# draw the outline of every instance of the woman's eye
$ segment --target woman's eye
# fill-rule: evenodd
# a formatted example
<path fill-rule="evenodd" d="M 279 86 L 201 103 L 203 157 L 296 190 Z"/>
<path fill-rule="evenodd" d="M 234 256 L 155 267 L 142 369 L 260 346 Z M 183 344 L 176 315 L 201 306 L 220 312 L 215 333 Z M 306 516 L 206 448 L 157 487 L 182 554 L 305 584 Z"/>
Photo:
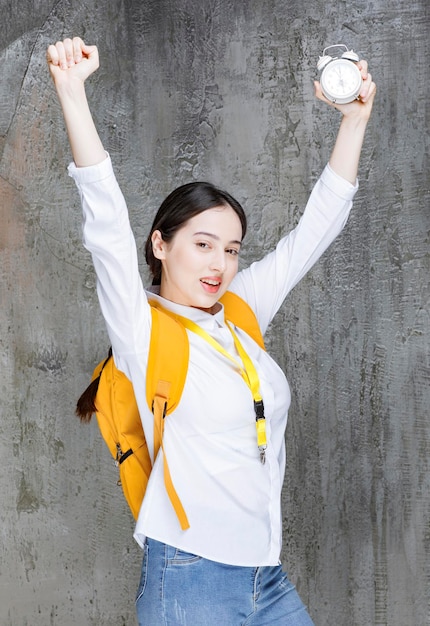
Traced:
<path fill-rule="evenodd" d="M 209 244 L 208 244 L 205 242 L 198 242 L 196 245 L 199 247 L 204 249 L 209 248 Z"/>
<path fill-rule="evenodd" d="M 235 249 L 228 249 L 227 252 L 232 255 L 235 256 L 237 256 L 239 254 L 239 250 Z"/>

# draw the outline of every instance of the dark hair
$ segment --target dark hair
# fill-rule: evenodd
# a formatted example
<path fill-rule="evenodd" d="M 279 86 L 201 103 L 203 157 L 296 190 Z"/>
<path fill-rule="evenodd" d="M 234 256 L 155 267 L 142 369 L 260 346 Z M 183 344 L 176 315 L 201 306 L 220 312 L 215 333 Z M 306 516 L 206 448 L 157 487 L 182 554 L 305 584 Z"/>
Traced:
<path fill-rule="evenodd" d="M 230 206 L 239 217 L 242 228 L 242 239 L 245 235 L 247 226 L 246 216 L 242 207 L 239 202 L 226 192 L 219 189 L 210 183 L 206 182 L 194 182 L 178 187 L 165 198 L 157 212 L 145 245 L 145 258 L 153 277 L 153 284 L 158 286 L 161 282 L 161 272 L 162 268 L 161 261 L 154 256 L 151 238 L 154 231 L 159 230 L 165 242 L 170 242 L 178 230 L 190 219 L 208 209 L 220 206 Z"/>

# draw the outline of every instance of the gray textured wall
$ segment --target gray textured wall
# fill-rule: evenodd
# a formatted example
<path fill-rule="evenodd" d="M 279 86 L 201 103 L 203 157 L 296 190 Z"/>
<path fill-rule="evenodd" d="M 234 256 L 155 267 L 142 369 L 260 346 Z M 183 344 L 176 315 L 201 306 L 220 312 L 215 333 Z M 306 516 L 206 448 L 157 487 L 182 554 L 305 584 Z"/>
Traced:
<path fill-rule="evenodd" d="M 0 625 L 5 626 L 134 625 L 134 597 L 140 565 L 140 552 L 132 539 L 132 522 L 115 481 L 116 471 L 94 424 L 83 428 L 73 416 L 74 403 L 108 342 L 94 292 L 94 278 L 89 259 L 80 242 L 80 215 L 76 190 L 64 171 L 70 156 L 61 116 L 45 65 L 46 44 L 73 33 L 99 45 L 102 67 L 88 85 L 93 111 L 127 198 L 140 245 L 160 199 L 176 185 L 192 179 L 211 179 L 244 200 L 251 222 L 244 258 L 247 262 L 272 247 L 281 233 L 296 223 L 312 185 L 328 157 L 338 123 L 338 114 L 312 99 L 316 59 L 327 43 L 345 42 L 369 59 L 379 90 L 360 166 L 361 187 L 347 229 L 320 263 L 293 292 L 272 326 L 269 343 L 292 383 L 294 398 L 287 434 L 288 464 L 284 495 L 284 560 L 318 626 L 428 626 L 430 622 L 430 536 L 429 175 L 428 160 L 429 6 L 427 0 L 300 1 L 296 0 L 163 0 L 1 1 L 0 31 L 0 300 L 0 454 L 1 542 L 0 565 Z"/>

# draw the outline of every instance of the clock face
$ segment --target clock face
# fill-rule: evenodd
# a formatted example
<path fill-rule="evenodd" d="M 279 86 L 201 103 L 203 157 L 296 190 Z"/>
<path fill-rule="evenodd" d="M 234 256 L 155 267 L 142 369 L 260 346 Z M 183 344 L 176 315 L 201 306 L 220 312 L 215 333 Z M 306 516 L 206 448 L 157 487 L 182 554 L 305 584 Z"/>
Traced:
<path fill-rule="evenodd" d="M 328 64 L 324 69 L 321 76 L 321 86 L 324 94 L 330 101 L 342 104 L 353 101 L 359 94 L 361 88 L 362 82 L 361 74 L 357 66 L 352 62 L 346 59 L 336 59 Z"/>

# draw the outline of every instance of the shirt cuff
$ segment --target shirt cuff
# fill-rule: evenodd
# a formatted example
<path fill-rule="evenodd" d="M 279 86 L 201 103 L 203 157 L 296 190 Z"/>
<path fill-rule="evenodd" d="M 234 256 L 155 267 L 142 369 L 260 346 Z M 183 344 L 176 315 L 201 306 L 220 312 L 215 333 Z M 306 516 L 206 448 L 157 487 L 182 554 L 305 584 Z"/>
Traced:
<path fill-rule="evenodd" d="M 340 197 L 348 201 L 352 200 L 358 189 L 358 178 L 354 185 L 342 177 L 333 170 L 329 164 L 327 164 L 322 173 L 321 178 L 321 182 L 326 186 L 334 193 Z"/>
<path fill-rule="evenodd" d="M 77 167 L 75 163 L 71 162 L 67 168 L 69 176 L 73 178 L 76 183 L 93 183 L 98 182 L 110 177 L 113 172 L 112 162 L 108 152 L 106 152 L 106 159 L 99 163 L 98 164 L 85 167 Z"/>

